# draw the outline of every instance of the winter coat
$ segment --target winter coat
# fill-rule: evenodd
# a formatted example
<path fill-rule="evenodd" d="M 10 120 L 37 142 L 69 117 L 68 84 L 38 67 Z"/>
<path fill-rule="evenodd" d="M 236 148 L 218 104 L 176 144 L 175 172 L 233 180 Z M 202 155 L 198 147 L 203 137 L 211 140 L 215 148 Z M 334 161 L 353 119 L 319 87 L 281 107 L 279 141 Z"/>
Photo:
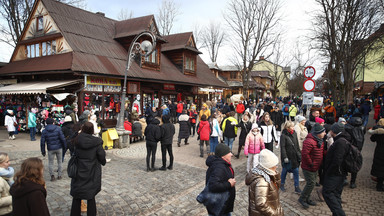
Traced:
<path fill-rule="evenodd" d="M 334 107 L 330 105 L 329 105 L 325 107 L 324 108 L 325 112 L 325 116 L 333 116 L 336 120 L 336 111 L 335 107 Z"/>
<path fill-rule="evenodd" d="M 222 113 L 225 114 L 226 114 L 226 113 L 231 111 L 229 105 L 226 104 L 226 106 L 225 104 L 222 110 Z"/>
<path fill-rule="evenodd" d="M 47 143 L 47 147 L 48 151 L 61 149 L 59 148 L 65 149 L 67 148 L 65 138 L 63 133 L 60 127 L 52 124 L 48 124 L 45 128 L 42 133 L 40 142 L 41 150 L 42 153 L 45 154 L 45 143 Z"/>
<path fill-rule="evenodd" d="M 13 184 L 9 191 L 12 196 L 12 200 L 13 214 L 15 216 L 33 216 L 37 215 L 42 216 L 48 216 L 50 215 L 46 201 L 47 192 L 44 186 L 28 180 L 24 180 L 21 184 Z"/>
<path fill-rule="evenodd" d="M 0 215 L 4 215 L 12 212 L 12 197 L 10 194 L 10 187 L 7 181 L 0 177 Z"/>
<path fill-rule="evenodd" d="M 183 104 L 182 103 L 178 103 L 177 106 L 176 112 L 181 114 L 183 109 Z"/>
<path fill-rule="evenodd" d="M 303 125 L 299 123 L 297 123 L 294 127 L 295 132 L 296 132 L 299 143 L 299 146 L 300 150 L 302 149 L 304 140 L 305 140 L 308 134 L 307 128 Z"/>
<path fill-rule="evenodd" d="M 124 120 L 124 129 L 127 131 L 132 131 L 132 123 L 126 120 L 125 122 Z"/>
<path fill-rule="evenodd" d="M 362 104 L 360 109 L 360 111 L 362 114 L 363 115 L 369 115 L 369 113 L 371 110 L 371 108 L 368 102 L 364 102 L 363 106 Z"/>
<path fill-rule="evenodd" d="M 213 119 L 211 125 L 212 123 L 212 130 L 211 137 L 222 137 L 222 132 L 221 130 L 217 119 Z"/>
<path fill-rule="evenodd" d="M 190 122 L 192 125 L 196 124 L 198 112 L 197 114 L 196 110 L 191 110 L 189 113 L 189 118 Z"/>
<path fill-rule="evenodd" d="M 78 199 L 82 199 L 86 200 L 93 199 L 101 190 L 101 184 L 102 170 L 101 165 L 106 165 L 106 154 L 103 148 L 103 140 L 90 134 L 80 133 L 75 140 L 75 154 L 77 157 L 77 166 L 78 168 L 76 177 L 71 179 L 71 188 L 70 193 L 73 198 Z"/>
<path fill-rule="evenodd" d="M 245 141 L 247 136 L 251 130 L 252 126 L 251 120 L 250 122 L 249 120 L 245 122 L 242 120 L 241 120 L 238 126 L 241 127 L 241 131 L 239 137 L 239 145 L 243 146 L 245 145 Z"/>
<path fill-rule="evenodd" d="M 309 116 L 309 120 L 306 121 L 305 126 L 307 129 L 308 133 L 311 133 L 311 131 L 315 124 L 316 123 L 315 118 L 311 113 Z"/>
<path fill-rule="evenodd" d="M 294 134 L 289 133 L 286 129 L 284 129 L 280 138 L 280 139 L 281 160 L 283 164 L 285 158 L 289 158 L 288 159 L 291 164 L 292 169 L 299 167 L 301 159 L 301 152 L 299 147 L 298 140 L 296 132 L 292 133 Z"/>
<path fill-rule="evenodd" d="M 245 109 L 245 108 L 244 104 L 240 103 L 236 106 L 236 111 L 239 115 L 240 114 L 244 113 Z"/>
<path fill-rule="evenodd" d="M 199 121 L 201 121 L 201 119 L 202 115 L 206 115 L 207 119 L 211 116 L 211 114 L 210 109 L 206 108 L 205 110 L 201 109 L 199 113 Z"/>
<path fill-rule="evenodd" d="M 168 107 L 162 110 L 162 115 L 164 116 L 165 115 L 169 115 L 170 113 L 170 111 Z"/>
<path fill-rule="evenodd" d="M 282 109 L 282 112 L 284 116 L 288 116 L 289 114 L 289 107 L 290 109 L 289 104 L 285 104 Z M 285 112 L 285 108 L 287 105 L 288 109 L 288 112 Z"/>
<path fill-rule="evenodd" d="M 140 118 L 139 121 L 139 122 L 141 125 L 142 134 L 144 134 L 145 130 L 147 126 L 146 120 L 144 118 Z"/>
<path fill-rule="evenodd" d="M 344 126 L 344 130 L 350 135 L 351 139 L 351 144 L 358 148 L 359 151 L 361 151 L 363 147 L 364 141 L 364 137 L 365 133 L 364 132 L 364 128 L 362 118 L 358 117 L 351 117 L 348 122 L 349 123 Z"/>
<path fill-rule="evenodd" d="M 349 148 L 349 143 L 351 143 L 351 139 L 350 135 L 346 132 L 345 131 L 335 137 L 334 138 L 334 142 L 330 147 L 327 152 L 324 163 L 324 172 L 326 176 L 346 176 L 347 172 L 344 167 L 343 164 L 344 159 L 350 147 Z"/>
<path fill-rule="evenodd" d="M 370 139 L 372 142 L 376 142 L 376 145 L 373 158 L 373 162 L 371 170 L 371 175 L 372 175 L 379 178 L 384 178 L 384 127 L 382 126 L 377 126 L 368 132 L 373 135 L 371 135 Z"/>
<path fill-rule="evenodd" d="M 380 105 L 376 105 L 374 108 L 374 119 L 376 120 L 380 119 L 379 116 L 380 118 L 380 114 L 381 106 Z"/>
<path fill-rule="evenodd" d="M 276 173 L 275 175 L 269 175 L 270 183 L 266 181 L 266 179 L 261 175 L 255 173 L 249 172 L 246 176 L 245 180 L 245 184 L 249 187 L 248 191 L 249 195 L 249 206 L 248 208 L 249 216 L 270 215 L 276 216 L 280 216 L 284 215 L 282 207 L 280 203 L 279 194 L 279 190 L 281 183 L 280 174 Z"/>
<path fill-rule="evenodd" d="M 199 134 L 200 138 L 200 140 L 207 141 L 210 139 L 210 135 L 212 131 L 211 128 L 210 123 L 207 121 L 200 121 L 199 123 L 199 127 L 197 133 Z"/>
<path fill-rule="evenodd" d="M 65 139 L 66 141 L 67 148 L 69 148 L 69 146 L 74 135 L 73 128 L 74 125 L 73 122 L 64 122 L 61 128 L 62 131 Z"/>
<path fill-rule="evenodd" d="M 134 121 L 132 127 L 132 132 L 131 136 L 143 137 L 142 136 L 143 132 L 142 131 L 142 123 L 141 125 L 140 121 Z"/>
<path fill-rule="evenodd" d="M 263 138 L 260 133 L 257 133 L 257 135 L 253 135 L 252 130 L 246 137 L 244 149 L 244 154 L 247 156 L 249 153 L 254 154 L 259 154 L 261 150 L 263 150 L 265 147 L 264 143 Z"/>
<path fill-rule="evenodd" d="M 161 132 L 161 145 L 171 145 L 173 140 L 173 137 L 175 133 L 175 126 L 171 123 L 165 123 L 160 126 Z"/>
<path fill-rule="evenodd" d="M 13 179 L 15 172 L 13 167 L 9 166 L 8 168 L 0 167 L 0 177 L 1 177 L 8 182 L 9 185 L 12 185 L 14 183 L 14 179 Z"/>
<path fill-rule="evenodd" d="M 161 134 L 160 125 L 159 127 L 160 122 L 158 119 L 154 119 L 146 128 L 144 134 L 146 138 L 147 144 L 148 142 L 155 143 L 156 143 L 161 140 Z"/>
<path fill-rule="evenodd" d="M 29 112 L 28 117 L 28 128 L 31 128 L 36 127 L 36 114 L 32 112 Z"/>
<path fill-rule="evenodd" d="M 273 141 L 277 142 L 278 141 L 277 136 L 276 129 L 274 125 L 266 125 L 266 124 L 263 120 L 259 125 L 261 129 L 261 134 L 263 135 L 264 143 L 272 143 Z"/>
<path fill-rule="evenodd" d="M 308 171 L 315 172 L 318 170 L 323 160 L 324 147 L 324 143 L 319 147 L 318 148 L 318 143 L 311 133 L 309 133 L 303 143 L 303 147 L 301 153 L 301 168 Z"/>
<path fill-rule="evenodd" d="M 231 165 L 220 157 L 216 156 L 209 156 L 206 160 L 206 164 L 208 167 L 206 174 L 206 185 L 209 185 L 209 190 L 212 192 L 222 192 L 229 191 L 229 199 L 225 202 L 224 207 L 222 211 L 222 215 L 233 211 L 234 204 L 236 193 L 235 187 L 231 187 L 231 185 L 227 180 L 235 177 L 233 169 Z M 209 208 L 208 213 L 212 214 Z"/>
<path fill-rule="evenodd" d="M 298 110 L 297 110 L 296 106 L 292 104 L 289 109 L 289 116 L 294 117 L 296 116 Z"/>
<path fill-rule="evenodd" d="M 178 138 L 184 139 L 182 138 L 188 138 L 190 135 L 190 130 L 191 126 L 189 120 L 189 116 L 187 114 L 183 114 L 179 116 L 179 131 Z"/>
<path fill-rule="evenodd" d="M 233 117 L 229 117 L 224 120 L 223 121 L 222 126 L 223 136 L 229 138 L 235 138 L 237 135 L 237 129 L 236 125 L 238 124 L 237 120 Z"/>
<path fill-rule="evenodd" d="M 272 121 L 273 121 L 277 131 L 281 131 L 282 124 L 284 123 L 284 118 L 282 113 L 279 109 L 279 111 L 273 110 L 270 115 Z"/>
<path fill-rule="evenodd" d="M 7 128 L 8 133 L 9 132 L 17 130 L 16 129 L 14 125 L 14 123 L 17 123 L 16 118 L 14 115 L 11 115 L 7 113 L 6 117 L 5 115 L 4 126 L 8 127 Z"/>

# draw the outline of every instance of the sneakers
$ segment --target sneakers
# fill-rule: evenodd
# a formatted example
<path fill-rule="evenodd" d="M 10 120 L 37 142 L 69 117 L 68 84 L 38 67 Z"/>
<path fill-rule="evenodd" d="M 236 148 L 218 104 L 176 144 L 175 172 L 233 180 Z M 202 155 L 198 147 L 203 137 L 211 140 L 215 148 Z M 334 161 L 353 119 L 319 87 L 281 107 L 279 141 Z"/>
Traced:
<path fill-rule="evenodd" d="M 286 190 L 283 183 L 282 185 L 281 183 L 280 190 L 283 192 L 287 191 Z"/>
<path fill-rule="evenodd" d="M 13 134 L 12 136 L 12 140 L 14 140 L 16 138 Z"/>
<path fill-rule="evenodd" d="M 350 188 L 353 189 L 357 187 L 356 184 L 351 182 L 350 184 Z"/>
<path fill-rule="evenodd" d="M 299 178 L 299 182 L 302 182 L 306 180 L 300 177 Z"/>
<path fill-rule="evenodd" d="M 55 181 L 56 180 L 54 175 L 52 175 L 50 181 Z"/>
<path fill-rule="evenodd" d="M 159 168 L 159 170 L 166 171 L 166 167 L 164 166 L 163 166 Z"/>
<path fill-rule="evenodd" d="M 308 205 L 315 206 L 317 205 L 316 202 L 313 201 L 309 199 L 306 201 Z"/>
<path fill-rule="evenodd" d="M 87 205 L 82 199 L 81 202 L 81 212 L 87 212 Z"/>
<path fill-rule="evenodd" d="M 301 194 L 302 191 L 301 190 L 299 186 L 295 187 L 295 193 L 300 194 Z"/>
<path fill-rule="evenodd" d="M 306 202 L 300 198 L 299 197 L 298 201 L 302 206 L 304 209 L 308 209 L 309 207 L 308 203 Z"/>

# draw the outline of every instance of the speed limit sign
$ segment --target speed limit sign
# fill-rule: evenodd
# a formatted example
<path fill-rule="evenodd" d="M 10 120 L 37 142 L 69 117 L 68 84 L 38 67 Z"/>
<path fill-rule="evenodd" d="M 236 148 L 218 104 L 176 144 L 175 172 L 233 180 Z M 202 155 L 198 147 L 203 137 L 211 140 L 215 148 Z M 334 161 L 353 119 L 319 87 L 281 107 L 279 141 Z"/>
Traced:
<path fill-rule="evenodd" d="M 304 77 L 308 79 L 312 79 L 315 75 L 316 71 L 315 73 L 315 68 L 311 66 L 307 66 L 304 70 Z"/>
<path fill-rule="evenodd" d="M 315 88 L 315 81 L 311 79 L 307 79 L 304 83 L 303 86 L 304 86 L 304 90 L 308 92 L 313 91 Z"/>

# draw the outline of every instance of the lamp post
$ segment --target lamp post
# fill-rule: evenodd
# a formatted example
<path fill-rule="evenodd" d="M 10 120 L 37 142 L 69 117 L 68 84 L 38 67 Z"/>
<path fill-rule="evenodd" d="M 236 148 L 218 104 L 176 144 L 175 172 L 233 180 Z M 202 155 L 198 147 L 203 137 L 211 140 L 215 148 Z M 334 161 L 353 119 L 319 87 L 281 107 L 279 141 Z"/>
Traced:
<path fill-rule="evenodd" d="M 128 143 L 128 138 L 129 132 L 125 130 L 124 125 L 124 118 L 125 104 L 126 92 L 127 78 L 127 74 L 131 66 L 133 60 L 136 56 L 138 54 L 145 57 L 149 56 L 156 48 L 156 37 L 153 33 L 149 31 L 145 31 L 136 36 L 131 43 L 128 50 L 128 56 L 126 69 L 124 75 L 124 82 L 123 89 L 121 97 L 121 102 L 120 111 L 116 128 L 117 128 L 117 132 L 119 136 L 120 148 L 122 148 L 124 143 Z M 140 43 L 138 40 L 144 36 L 150 37 L 151 41 L 145 40 Z"/>

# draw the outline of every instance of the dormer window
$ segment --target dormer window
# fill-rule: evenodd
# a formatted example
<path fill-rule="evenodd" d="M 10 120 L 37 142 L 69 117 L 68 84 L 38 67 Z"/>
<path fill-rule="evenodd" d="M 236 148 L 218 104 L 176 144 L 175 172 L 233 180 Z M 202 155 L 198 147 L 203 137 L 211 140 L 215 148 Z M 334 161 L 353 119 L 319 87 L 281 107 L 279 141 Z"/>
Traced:
<path fill-rule="evenodd" d="M 36 18 L 36 25 L 37 31 L 42 31 L 43 29 L 43 16 L 40 16 Z"/>
<path fill-rule="evenodd" d="M 145 62 L 148 63 L 157 64 L 157 52 L 158 50 L 157 49 L 153 51 L 149 56 L 145 57 Z"/>
<path fill-rule="evenodd" d="M 188 70 L 195 71 L 195 59 L 191 56 L 186 56 L 185 69 Z"/>
<path fill-rule="evenodd" d="M 237 79 L 237 72 L 230 72 L 230 78 L 233 79 Z"/>

